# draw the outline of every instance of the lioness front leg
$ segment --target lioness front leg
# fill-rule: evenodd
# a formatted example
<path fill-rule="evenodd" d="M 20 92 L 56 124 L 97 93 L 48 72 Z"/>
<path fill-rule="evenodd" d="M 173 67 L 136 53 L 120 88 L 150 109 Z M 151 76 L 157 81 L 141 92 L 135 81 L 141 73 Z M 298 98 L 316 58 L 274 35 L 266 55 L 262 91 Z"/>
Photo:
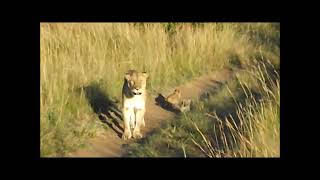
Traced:
<path fill-rule="evenodd" d="M 130 128 L 130 118 L 134 118 L 131 116 L 133 116 L 132 111 L 134 111 L 128 108 L 124 108 L 123 112 L 124 124 L 124 132 L 122 136 L 122 139 L 126 140 L 131 138 L 132 136 Z"/>
<path fill-rule="evenodd" d="M 144 109 L 137 109 L 136 112 L 135 116 L 136 120 L 136 125 L 133 131 L 133 137 L 136 138 L 142 138 L 142 133 L 141 135 L 140 129 L 143 124 L 145 111 Z"/>
<path fill-rule="evenodd" d="M 145 127 L 145 120 L 143 115 L 142 122 L 142 126 Z"/>

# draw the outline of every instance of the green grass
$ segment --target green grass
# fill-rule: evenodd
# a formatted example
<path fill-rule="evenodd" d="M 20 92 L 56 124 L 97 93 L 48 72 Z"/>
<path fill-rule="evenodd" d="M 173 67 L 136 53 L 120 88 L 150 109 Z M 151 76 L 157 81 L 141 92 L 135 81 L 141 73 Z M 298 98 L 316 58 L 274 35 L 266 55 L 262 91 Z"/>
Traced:
<path fill-rule="evenodd" d="M 88 138 L 96 136 L 108 129 L 106 125 L 99 120 L 96 105 L 91 103 L 92 98 L 86 89 L 92 89 L 109 101 L 120 99 L 123 74 L 129 69 L 149 72 L 148 91 L 152 93 L 158 92 L 166 88 L 175 86 L 207 72 L 218 71 L 225 67 L 233 67 L 238 65 L 245 66 L 252 64 L 252 59 L 259 59 L 263 57 L 275 64 L 276 69 L 280 69 L 280 25 L 268 23 L 134 23 L 43 23 L 40 26 L 40 108 L 40 144 L 41 156 L 64 156 L 69 152 L 80 148 Z"/>

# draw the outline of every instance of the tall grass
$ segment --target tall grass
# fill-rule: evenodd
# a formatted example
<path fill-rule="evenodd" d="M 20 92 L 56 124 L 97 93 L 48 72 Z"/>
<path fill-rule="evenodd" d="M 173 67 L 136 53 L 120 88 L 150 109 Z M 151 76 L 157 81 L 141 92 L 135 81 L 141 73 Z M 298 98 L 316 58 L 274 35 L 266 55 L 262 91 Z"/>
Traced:
<path fill-rule="evenodd" d="M 238 82 L 245 94 L 245 104 L 240 103 L 235 99 L 236 109 L 236 116 L 229 115 L 223 118 L 214 113 L 213 115 L 208 114 L 211 118 L 218 122 L 218 129 L 224 129 L 223 131 L 219 131 L 214 136 L 220 136 L 219 138 L 223 140 L 222 146 L 224 150 L 222 151 L 217 150 L 217 147 L 212 146 L 209 140 L 203 134 L 196 124 L 197 123 L 193 123 L 196 129 L 201 135 L 203 143 L 201 145 L 193 139 L 194 144 L 198 146 L 208 157 L 219 157 L 223 156 L 232 157 L 280 157 L 280 77 L 275 70 L 272 78 L 264 64 L 252 68 L 249 72 L 249 79 L 243 79 L 245 75 L 239 76 Z M 259 92 L 260 97 L 258 101 L 253 92 Z M 248 84 L 253 83 L 256 87 Z M 231 96 L 233 96 L 232 92 L 230 91 Z M 218 144 L 216 140 L 214 144 Z M 227 139 L 228 136 L 229 142 Z"/>
<path fill-rule="evenodd" d="M 148 90 L 152 93 L 180 84 L 194 77 L 212 71 L 216 71 L 233 64 L 250 64 L 249 59 L 258 56 L 261 52 L 271 60 L 276 59 L 280 52 L 278 46 L 269 46 L 279 35 L 278 24 L 262 23 L 246 23 L 242 24 L 236 23 L 207 23 L 196 26 L 189 23 L 64 23 L 41 23 L 40 28 L 40 73 L 41 77 L 40 88 L 40 105 L 41 109 L 40 120 L 41 129 L 40 133 L 41 156 L 64 156 L 67 152 L 77 149 L 89 138 L 104 132 L 107 128 L 99 120 L 87 99 L 84 87 L 97 86 L 109 99 L 120 99 L 124 71 L 131 69 L 149 72 Z"/>

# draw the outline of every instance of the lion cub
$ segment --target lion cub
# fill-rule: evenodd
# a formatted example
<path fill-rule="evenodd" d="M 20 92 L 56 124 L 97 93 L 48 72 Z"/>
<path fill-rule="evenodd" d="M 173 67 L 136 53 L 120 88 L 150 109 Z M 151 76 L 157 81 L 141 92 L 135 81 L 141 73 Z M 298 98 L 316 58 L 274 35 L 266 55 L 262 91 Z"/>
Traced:
<path fill-rule="evenodd" d="M 191 107 L 191 99 L 184 99 L 184 101 L 183 99 L 181 103 L 180 110 L 181 112 L 185 112 L 190 111 Z"/>
<path fill-rule="evenodd" d="M 181 90 L 177 89 L 175 89 L 173 93 L 169 95 L 166 99 L 166 101 L 170 103 L 176 108 L 178 108 L 178 106 L 181 100 Z"/>

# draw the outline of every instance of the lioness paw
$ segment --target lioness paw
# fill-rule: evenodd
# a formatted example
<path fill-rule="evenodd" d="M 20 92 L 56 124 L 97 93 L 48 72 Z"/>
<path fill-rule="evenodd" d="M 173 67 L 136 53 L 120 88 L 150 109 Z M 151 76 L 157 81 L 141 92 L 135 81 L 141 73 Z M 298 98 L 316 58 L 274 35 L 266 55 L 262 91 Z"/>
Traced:
<path fill-rule="evenodd" d="M 130 132 L 124 132 L 122 136 L 122 139 L 125 140 L 131 139 L 131 135 L 132 136 Z"/>
<path fill-rule="evenodd" d="M 134 132 L 133 134 L 133 138 L 138 139 L 142 138 L 142 134 L 139 132 Z"/>

